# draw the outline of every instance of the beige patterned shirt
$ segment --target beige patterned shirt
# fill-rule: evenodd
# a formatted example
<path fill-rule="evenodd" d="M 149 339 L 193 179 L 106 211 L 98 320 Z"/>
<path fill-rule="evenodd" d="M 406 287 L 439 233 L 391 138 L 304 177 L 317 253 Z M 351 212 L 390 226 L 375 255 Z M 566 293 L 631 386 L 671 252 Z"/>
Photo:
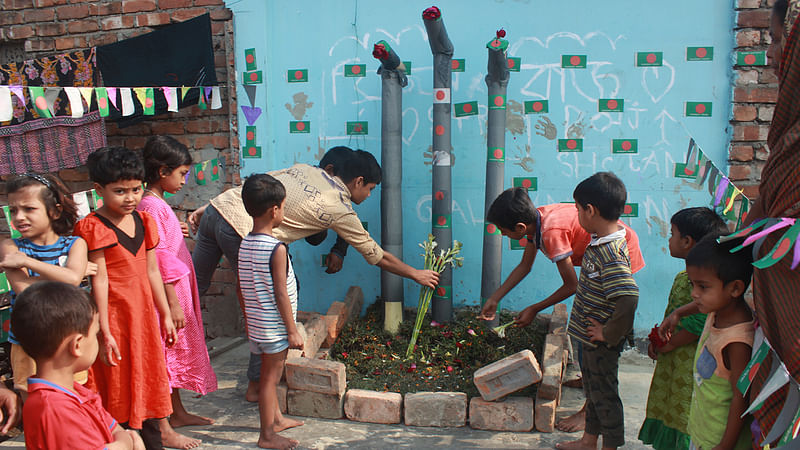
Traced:
<path fill-rule="evenodd" d="M 320 168 L 304 164 L 297 164 L 289 168 L 268 173 L 283 183 L 286 190 L 286 203 L 284 209 L 284 219 L 280 226 L 273 230 L 275 237 L 287 244 L 330 228 L 361 253 L 369 264 L 377 264 L 383 257 L 384 251 L 371 237 L 365 229 L 351 205 L 350 192 L 340 178 L 330 176 Z M 209 202 L 236 231 L 242 238 L 251 232 L 253 225 L 252 219 L 246 212 L 241 197 L 241 185 L 227 190 Z"/>

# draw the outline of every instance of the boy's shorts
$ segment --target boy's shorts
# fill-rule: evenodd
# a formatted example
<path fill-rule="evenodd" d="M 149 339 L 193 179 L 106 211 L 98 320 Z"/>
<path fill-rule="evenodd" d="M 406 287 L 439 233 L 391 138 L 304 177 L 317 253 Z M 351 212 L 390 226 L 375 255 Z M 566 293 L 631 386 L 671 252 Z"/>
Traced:
<path fill-rule="evenodd" d="M 254 354 L 274 354 L 279 353 L 285 350 L 289 347 L 289 342 L 287 338 L 285 338 L 279 341 L 270 343 L 256 342 L 252 340 L 249 341 L 250 352 Z"/>
<path fill-rule="evenodd" d="M 28 383 L 28 378 L 36 374 L 36 363 L 23 349 L 19 344 L 12 344 L 10 358 L 13 373 L 14 387 L 15 389 L 27 391 Z M 74 381 L 82 385 L 86 383 L 88 379 L 88 371 L 86 370 L 74 374 Z"/>

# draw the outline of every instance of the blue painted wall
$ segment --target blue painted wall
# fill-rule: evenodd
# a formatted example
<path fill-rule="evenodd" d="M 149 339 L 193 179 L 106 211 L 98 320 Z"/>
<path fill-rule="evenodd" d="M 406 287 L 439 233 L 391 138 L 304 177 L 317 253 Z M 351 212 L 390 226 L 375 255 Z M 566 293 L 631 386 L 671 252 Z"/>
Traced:
<path fill-rule="evenodd" d="M 674 176 L 675 163 L 684 162 L 690 135 L 698 141 L 706 154 L 724 171 L 730 132 L 729 126 L 734 13 L 731 0 L 652 2 L 625 0 L 552 2 L 467 0 L 438 1 L 457 58 L 465 58 L 466 72 L 453 74 L 452 103 L 478 100 L 480 115 L 453 119 L 453 236 L 464 244 L 465 265 L 454 273 L 454 303 L 475 304 L 479 302 L 486 148 L 486 44 L 501 26 L 508 32 L 509 56 L 521 57 L 521 72 L 512 72 L 509 84 L 506 145 L 506 187 L 516 175 L 538 178 L 538 190 L 530 194 L 537 205 L 570 200 L 574 185 L 598 170 L 613 170 L 627 183 L 629 202 L 638 204 L 638 217 L 625 219 L 639 234 L 647 267 L 635 276 L 642 290 L 635 328 L 641 334 L 661 320 L 672 279 L 684 263 L 669 256 L 667 248 L 670 215 L 684 207 L 710 204 L 709 192 Z M 432 59 L 420 14 L 431 2 L 277 0 L 227 1 L 234 13 L 237 72 L 245 71 L 244 49 L 255 48 L 257 68 L 263 72 L 264 84 L 257 85 L 255 105 L 264 111 L 255 122 L 262 158 L 244 158 L 242 175 L 285 167 L 298 162 L 315 164 L 326 149 L 339 144 L 369 150 L 380 160 L 380 79 L 371 51 L 376 41 L 386 39 L 404 60 L 413 62 L 408 87 L 403 90 L 403 158 L 404 260 L 418 268 L 422 261 L 418 245 L 430 231 L 430 151 L 432 127 Z M 379 272 L 351 249 L 341 273 L 328 276 L 320 266 L 320 257 L 332 245 L 332 237 L 318 248 L 300 241 L 290 247 L 301 284 L 300 309 L 325 311 L 332 301 L 341 299 L 349 285 L 361 285 L 369 303 L 379 295 Z M 518 310 L 549 295 L 561 283 L 555 266 L 540 254 L 531 275 L 506 297 L 500 306 Z M 355 210 L 378 240 L 380 236 L 379 190 Z M 684 117 L 686 101 L 713 101 L 712 117 Z M 638 139 L 638 155 L 611 154 L 611 140 L 622 138 Z M 663 52 L 663 67 L 635 67 L 636 52 Z M 584 138 L 583 153 L 558 153 L 555 138 Z M 713 61 L 686 61 L 688 46 L 713 46 Z M 587 69 L 561 69 L 562 54 L 587 54 Z M 599 98 L 624 98 L 623 113 L 598 113 Z M 549 99 L 549 114 L 523 114 L 523 101 Z M 505 277 L 519 261 L 522 251 L 512 250 L 506 240 L 502 270 Z M 346 136 L 345 121 L 368 120 L 368 136 Z M 367 64 L 365 78 L 345 78 L 344 64 Z M 310 120 L 310 134 L 289 134 L 290 120 Z M 309 69 L 307 83 L 288 83 L 288 69 Z M 416 306 L 418 287 L 410 281 L 406 283 L 406 305 Z M 239 111 L 239 138 L 244 146 L 246 119 Z M 239 106 L 249 103 L 241 83 L 238 87 Z"/>

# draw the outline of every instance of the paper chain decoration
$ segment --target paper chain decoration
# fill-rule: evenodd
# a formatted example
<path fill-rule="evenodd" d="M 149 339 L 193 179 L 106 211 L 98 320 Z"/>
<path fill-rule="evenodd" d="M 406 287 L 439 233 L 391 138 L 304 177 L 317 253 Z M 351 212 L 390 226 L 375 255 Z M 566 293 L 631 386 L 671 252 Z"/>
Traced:
<path fill-rule="evenodd" d="M 57 96 L 51 94 L 60 90 L 65 90 L 69 101 L 73 118 L 82 117 L 84 113 L 92 104 L 92 95 L 96 98 L 98 110 L 103 118 L 108 116 L 110 109 L 109 103 L 125 117 L 135 113 L 134 98 L 141 104 L 144 115 L 155 115 L 154 96 L 156 90 L 162 90 L 168 105 L 168 112 L 178 112 L 178 94 L 182 101 L 191 89 L 200 89 L 198 106 L 205 110 L 209 101 L 211 109 L 218 109 L 222 108 L 220 86 L 173 87 L 52 87 L 9 85 L 0 85 L 0 122 L 11 120 L 13 116 L 13 99 L 11 94 L 28 109 L 24 93 L 27 88 L 31 101 L 31 105 L 41 118 L 49 118 L 53 116 L 53 104 Z M 117 105 L 117 92 L 120 92 L 121 104 Z M 86 110 L 83 103 L 86 102 Z"/>

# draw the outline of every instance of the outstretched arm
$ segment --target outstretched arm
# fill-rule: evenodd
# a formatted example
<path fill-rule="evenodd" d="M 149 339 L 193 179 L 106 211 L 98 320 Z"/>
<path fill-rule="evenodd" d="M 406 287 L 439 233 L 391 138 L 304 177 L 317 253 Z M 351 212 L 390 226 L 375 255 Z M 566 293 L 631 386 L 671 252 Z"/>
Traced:
<path fill-rule="evenodd" d="M 484 320 L 493 320 L 500 300 L 509 292 L 523 279 L 527 276 L 531 269 L 535 259 L 537 250 L 536 246 L 531 243 L 525 247 L 521 261 L 512 271 L 507 278 L 495 292 L 491 294 L 484 304 L 479 317 Z"/>
<path fill-rule="evenodd" d="M 557 267 L 563 284 L 547 298 L 524 309 L 515 319 L 516 326 L 527 326 L 532 322 L 538 313 L 547 308 L 561 302 L 574 294 L 577 289 L 577 276 L 570 256 L 556 262 Z"/>
<path fill-rule="evenodd" d="M 383 257 L 376 265 L 380 268 L 400 276 L 411 279 L 423 286 L 435 288 L 439 281 L 439 275 L 436 271 L 416 269 L 406 264 L 395 256 L 388 252 L 384 251 Z"/>

